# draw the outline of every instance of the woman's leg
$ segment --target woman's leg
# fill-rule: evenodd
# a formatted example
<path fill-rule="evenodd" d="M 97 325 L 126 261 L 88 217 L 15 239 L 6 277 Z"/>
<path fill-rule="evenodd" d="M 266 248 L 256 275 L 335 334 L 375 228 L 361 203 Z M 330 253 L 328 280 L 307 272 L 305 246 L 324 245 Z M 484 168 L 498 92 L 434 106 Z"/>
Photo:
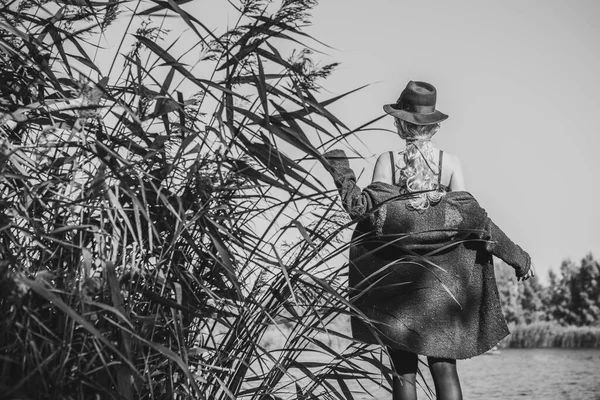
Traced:
<path fill-rule="evenodd" d="M 448 359 L 428 357 L 428 362 L 431 374 L 433 378 L 437 397 L 438 400 L 462 400 L 462 394 L 456 366 L 456 360 L 452 359 Z"/>
<path fill-rule="evenodd" d="M 393 368 L 398 375 L 393 377 L 393 400 L 417 400 L 416 387 L 416 376 L 418 364 L 418 358 L 417 354 L 405 351 L 392 349 L 389 349 Z"/>

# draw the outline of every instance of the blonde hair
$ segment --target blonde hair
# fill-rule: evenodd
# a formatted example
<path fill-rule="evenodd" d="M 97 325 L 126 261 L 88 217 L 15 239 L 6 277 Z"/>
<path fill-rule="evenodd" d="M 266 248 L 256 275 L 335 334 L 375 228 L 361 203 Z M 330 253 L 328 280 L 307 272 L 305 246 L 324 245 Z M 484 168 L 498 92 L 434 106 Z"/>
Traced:
<path fill-rule="evenodd" d="M 439 202 L 446 193 L 444 189 L 440 187 L 437 175 L 441 173 L 438 166 L 434 168 L 434 152 L 431 137 L 438 131 L 440 124 L 438 123 L 430 125 L 416 125 L 396 118 L 396 125 L 399 129 L 399 134 L 406 142 L 406 148 L 403 153 L 404 159 L 404 166 L 399 170 L 400 181 L 406 187 L 406 191 L 414 194 L 409 203 L 409 207 L 415 210 L 419 211 L 427 209 L 430 205 Z"/>

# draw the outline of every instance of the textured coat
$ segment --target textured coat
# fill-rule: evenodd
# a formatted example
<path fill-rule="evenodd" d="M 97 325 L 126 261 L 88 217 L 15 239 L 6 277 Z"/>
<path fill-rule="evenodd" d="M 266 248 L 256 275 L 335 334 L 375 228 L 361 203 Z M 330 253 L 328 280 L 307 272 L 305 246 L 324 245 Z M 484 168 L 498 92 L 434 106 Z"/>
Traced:
<path fill-rule="evenodd" d="M 494 274 L 492 254 L 514 267 L 517 276 L 524 276 L 530 268 L 530 256 L 507 237 L 490 219 L 471 194 L 464 192 L 450 192 L 438 203 L 421 212 L 407 208 L 408 198 L 397 186 L 376 181 L 362 190 L 356 184 L 356 179 L 343 150 L 333 150 L 325 154 L 344 207 L 353 219 L 358 219 L 350 248 L 349 281 L 351 302 L 363 315 L 351 317 L 353 338 L 368 343 L 381 344 L 427 356 L 458 359 L 469 358 L 486 352 L 509 333 L 501 308 Z"/>

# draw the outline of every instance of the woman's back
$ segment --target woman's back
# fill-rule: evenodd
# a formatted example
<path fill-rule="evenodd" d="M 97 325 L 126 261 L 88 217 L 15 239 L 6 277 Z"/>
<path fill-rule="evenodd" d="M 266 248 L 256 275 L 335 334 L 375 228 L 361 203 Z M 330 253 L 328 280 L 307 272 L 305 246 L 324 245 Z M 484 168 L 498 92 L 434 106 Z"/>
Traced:
<path fill-rule="evenodd" d="M 464 179 L 460 162 L 457 156 L 447 152 L 442 151 L 432 146 L 433 152 L 432 157 L 433 159 L 428 165 L 442 186 L 452 191 L 461 191 L 465 190 Z M 406 185 L 401 176 L 401 172 L 406 166 L 404 157 L 406 150 L 391 151 L 380 154 L 375 165 L 372 182 L 377 181 L 397 185 Z M 441 164 L 441 178 L 439 174 Z"/>

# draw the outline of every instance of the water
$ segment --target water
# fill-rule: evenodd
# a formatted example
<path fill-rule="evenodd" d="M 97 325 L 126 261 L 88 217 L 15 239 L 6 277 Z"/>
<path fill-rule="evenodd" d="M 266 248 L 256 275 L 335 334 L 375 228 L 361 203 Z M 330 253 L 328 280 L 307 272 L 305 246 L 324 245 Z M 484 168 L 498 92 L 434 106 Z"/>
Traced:
<path fill-rule="evenodd" d="M 600 350 L 578 349 L 506 349 L 498 356 L 482 356 L 467 360 L 459 365 L 460 373 L 463 378 L 465 397 L 474 399 L 493 398 L 536 399 L 595 400 L 600 399 Z"/>
<path fill-rule="evenodd" d="M 466 360 L 458 360 L 458 369 L 464 398 L 468 400 L 487 399 L 496 399 L 551 400 L 555 399 L 568 400 L 600 400 L 600 349 L 505 349 L 498 355 L 485 355 Z M 369 395 L 357 395 L 356 399 L 391 399 L 391 394 L 383 388 L 373 387 Z M 427 368 L 422 368 L 428 383 L 433 389 L 433 384 Z M 419 399 L 428 399 L 427 394 L 420 388 Z"/>

